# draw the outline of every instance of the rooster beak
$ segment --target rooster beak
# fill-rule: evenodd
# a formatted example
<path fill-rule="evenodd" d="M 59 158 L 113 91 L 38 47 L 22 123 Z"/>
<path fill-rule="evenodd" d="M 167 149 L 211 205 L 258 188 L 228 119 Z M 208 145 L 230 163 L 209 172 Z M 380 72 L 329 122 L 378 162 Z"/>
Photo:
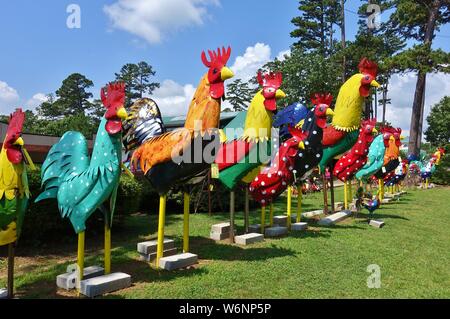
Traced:
<path fill-rule="evenodd" d="M 374 129 L 373 127 L 372 132 L 374 135 L 379 133 L 378 132 L 378 131 L 375 127 Z"/>
<path fill-rule="evenodd" d="M 117 112 L 117 117 L 123 120 L 126 120 L 128 117 L 128 115 L 124 107 L 121 107 Z"/>
<path fill-rule="evenodd" d="M 298 145 L 299 149 L 305 150 L 303 149 L 305 149 L 305 145 L 303 141 L 301 141 L 301 143 L 300 141 Z"/>
<path fill-rule="evenodd" d="M 391 141 L 395 142 L 395 137 L 391 135 L 389 139 Z"/>
<path fill-rule="evenodd" d="M 331 108 L 327 108 L 326 113 L 326 115 L 333 116 L 335 115 L 335 113 Z"/>
<path fill-rule="evenodd" d="M 380 87 L 380 84 L 375 80 L 374 80 L 369 84 L 372 86 L 378 88 Z"/>
<path fill-rule="evenodd" d="M 275 95 L 276 99 L 281 99 L 286 97 L 286 94 L 280 89 L 277 90 Z"/>
<path fill-rule="evenodd" d="M 221 80 L 224 81 L 228 79 L 232 79 L 230 78 L 234 77 L 234 74 L 228 67 L 224 66 L 221 71 Z"/>
<path fill-rule="evenodd" d="M 15 145 L 22 146 L 24 145 L 24 141 L 22 137 L 20 137 L 12 144 Z"/>
<path fill-rule="evenodd" d="M 400 141 L 401 140 L 405 139 L 405 136 L 401 135 L 400 137 Z"/>

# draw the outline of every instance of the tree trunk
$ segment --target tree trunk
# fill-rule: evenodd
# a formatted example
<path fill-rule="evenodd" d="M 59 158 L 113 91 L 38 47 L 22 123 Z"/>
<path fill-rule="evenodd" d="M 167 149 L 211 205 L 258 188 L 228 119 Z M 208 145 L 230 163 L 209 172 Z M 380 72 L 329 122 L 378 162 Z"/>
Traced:
<path fill-rule="evenodd" d="M 421 128 L 423 119 L 424 99 L 426 78 L 426 74 L 419 69 L 416 85 L 416 87 L 412 109 L 410 129 L 410 135 L 408 149 L 409 154 L 419 155 L 422 135 Z M 435 29 L 437 16 L 440 8 L 443 3 L 443 0 L 434 0 L 430 8 L 428 19 L 425 31 L 424 41 L 424 45 L 431 47 Z"/>
<path fill-rule="evenodd" d="M 346 46 L 346 42 L 345 23 L 345 0 L 341 0 L 341 39 L 342 49 L 345 50 Z M 342 70 L 342 82 L 344 83 L 346 80 L 346 58 L 345 53 L 343 53 Z"/>

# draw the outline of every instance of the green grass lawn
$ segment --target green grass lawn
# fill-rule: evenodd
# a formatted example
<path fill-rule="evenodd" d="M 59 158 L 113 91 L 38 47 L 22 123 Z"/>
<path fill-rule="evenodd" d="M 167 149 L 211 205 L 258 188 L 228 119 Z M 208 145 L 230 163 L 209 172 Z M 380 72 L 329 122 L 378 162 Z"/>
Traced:
<path fill-rule="evenodd" d="M 132 275 L 133 284 L 131 288 L 110 294 L 104 298 L 450 298 L 450 188 L 439 188 L 430 190 L 413 190 L 402 196 L 400 201 L 385 205 L 376 212 L 376 218 L 385 220 L 386 226 L 380 230 L 370 227 L 363 218 L 350 218 L 334 227 L 320 227 L 310 220 L 310 227 L 307 232 L 295 233 L 280 239 L 266 239 L 263 243 L 242 247 L 224 242 L 217 243 L 209 239 L 211 225 L 228 219 L 228 214 L 214 214 L 211 218 L 205 214 L 191 215 L 191 251 L 199 255 L 200 264 L 191 269 L 171 272 L 156 270 L 139 260 L 136 250 L 136 242 L 156 237 L 156 215 L 141 215 L 128 218 L 124 229 L 113 229 L 113 271 L 122 271 Z M 44 248 L 30 250 L 19 246 L 16 267 L 16 295 L 21 298 L 51 298 L 76 297 L 76 293 L 57 290 L 55 283 L 56 275 L 62 273 L 76 258 L 76 241 L 69 243 L 55 243 Z M 102 237 L 89 237 L 88 231 L 86 244 L 87 254 L 86 265 L 102 264 Z M 175 239 L 180 249 L 182 245 L 182 215 L 167 215 L 166 235 Z M 372 263 L 381 267 L 381 289 L 371 289 L 367 288 L 367 267 Z M 320 208 L 322 194 L 304 196 L 304 211 Z M 6 265 L 3 259 L 0 263 L 0 287 L 6 282 Z M 275 214 L 283 214 L 286 208 L 285 199 L 281 198 L 275 206 Z M 238 211 L 236 218 L 238 233 L 243 232 L 243 215 Z M 260 211 L 251 211 L 251 222 L 259 222 Z M 337 201 L 342 199 L 342 189 L 336 192 Z"/>

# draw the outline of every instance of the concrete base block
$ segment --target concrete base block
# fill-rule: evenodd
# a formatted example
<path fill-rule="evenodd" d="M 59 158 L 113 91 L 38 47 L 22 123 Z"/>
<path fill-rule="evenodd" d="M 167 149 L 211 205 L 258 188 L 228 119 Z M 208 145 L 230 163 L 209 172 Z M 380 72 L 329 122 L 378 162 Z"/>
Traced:
<path fill-rule="evenodd" d="M 382 228 L 385 224 L 385 222 L 380 220 L 370 220 L 369 225 L 376 228 Z"/>
<path fill-rule="evenodd" d="M 323 210 L 314 210 L 316 211 L 311 211 L 302 213 L 302 219 L 303 217 L 306 218 L 312 218 L 316 216 L 322 215 L 323 214 Z"/>
<path fill-rule="evenodd" d="M 305 222 L 298 222 L 300 223 L 295 223 L 291 224 L 291 230 L 294 231 L 303 231 L 307 229 L 308 224 Z"/>
<path fill-rule="evenodd" d="M 275 225 L 282 226 L 286 226 L 287 222 L 287 215 L 278 215 L 273 217 L 273 222 Z M 292 215 L 291 216 L 292 218 Z"/>
<path fill-rule="evenodd" d="M 146 255 L 157 252 L 157 240 L 152 240 L 150 241 L 142 242 L 137 244 L 137 250 L 140 254 L 144 254 Z M 164 250 L 170 249 L 175 247 L 175 245 L 174 240 L 170 239 L 164 238 Z"/>
<path fill-rule="evenodd" d="M 219 241 L 227 239 L 231 236 L 230 235 L 229 233 L 224 233 L 210 232 L 210 239 L 217 241 Z"/>
<path fill-rule="evenodd" d="M 157 253 L 155 251 L 154 253 L 148 254 L 144 254 L 140 253 L 140 259 L 143 261 L 150 262 L 154 262 L 152 261 L 156 260 Z M 164 250 L 163 253 L 163 257 L 175 255 L 177 252 L 177 248 L 169 248 L 171 249 Z"/>
<path fill-rule="evenodd" d="M 75 289 L 76 287 L 76 276 L 75 272 L 71 272 L 69 273 L 65 273 L 57 276 L 56 281 L 57 288 L 58 287 L 67 290 Z M 84 268 L 83 275 L 83 279 L 88 279 L 104 275 L 104 270 L 102 267 L 96 266 L 92 266 Z"/>
<path fill-rule="evenodd" d="M 391 202 L 392 200 L 392 198 L 383 198 L 382 203 L 383 204 L 387 204 Z"/>
<path fill-rule="evenodd" d="M 248 233 L 250 234 L 246 234 L 238 236 L 235 237 L 235 243 L 241 245 L 248 245 L 253 243 L 260 242 L 264 240 L 264 236 L 262 234 L 258 233 Z"/>
<path fill-rule="evenodd" d="M 352 215 L 351 211 L 346 210 L 346 211 L 339 212 L 326 217 L 322 219 L 318 222 L 319 225 L 326 226 L 332 225 L 337 223 Z"/>
<path fill-rule="evenodd" d="M 82 294 L 88 297 L 94 297 L 98 296 L 115 291 L 126 288 L 131 286 L 131 276 L 127 274 L 123 273 L 112 273 L 110 274 L 101 276 L 89 279 L 82 280 L 80 284 L 81 288 L 80 290 Z"/>
<path fill-rule="evenodd" d="M 288 233 L 288 229 L 287 227 L 275 226 L 273 227 L 269 227 L 265 229 L 265 236 L 268 237 L 279 237 L 287 234 Z"/>
<path fill-rule="evenodd" d="M 8 297 L 8 293 L 6 288 L 1 288 L 0 291 L 0 299 L 6 299 Z"/>
<path fill-rule="evenodd" d="M 198 256 L 194 254 L 190 253 L 181 253 L 183 254 L 179 254 L 172 256 L 160 258 L 159 267 L 163 269 L 171 271 L 172 270 L 183 268 L 190 266 L 197 263 L 198 259 Z"/>
<path fill-rule="evenodd" d="M 254 225 L 249 225 L 249 232 L 252 233 L 261 233 L 261 225 L 259 224 L 252 224 Z M 266 225 L 266 229 L 268 227 L 270 227 L 270 225 Z"/>
<path fill-rule="evenodd" d="M 225 223 L 221 223 L 213 225 L 212 224 L 211 231 L 212 232 L 218 233 L 222 234 L 225 233 L 229 233 L 230 231 L 230 223 L 228 222 L 223 222 Z"/>

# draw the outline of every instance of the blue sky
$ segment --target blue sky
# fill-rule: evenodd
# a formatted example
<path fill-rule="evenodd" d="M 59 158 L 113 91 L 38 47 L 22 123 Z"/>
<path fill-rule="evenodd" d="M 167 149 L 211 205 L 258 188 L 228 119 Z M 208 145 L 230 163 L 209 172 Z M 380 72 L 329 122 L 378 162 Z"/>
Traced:
<path fill-rule="evenodd" d="M 38 1 L 16 0 L 2 3 L 0 14 L 0 27 L 3 31 L 0 46 L 0 113 L 5 113 L 20 105 L 29 108 L 35 107 L 44 95 L 57 89 L 63 79 L 73 72 L 82 73 L 95 82 L 94 94 L 98 96 L 99 87 L 111 80 L 123 64 L 144 60 L 153 65 L 157 73 L 156 80 L 163 83 L 163 87 L 154 97 L 160 97 L 162 112 L 171 115 L 185 111 L 191 95 L 205 69 L 200 60 L 200 51 L 224 45 L 231 45 L 233 49 L 229 64 L 236 67 L 238 75 L 250 74 L 263 63 L 289 48 L 293 41 L 288 34 L 294 28 L 289 21 L 298 14 L 298 2 L 293 0 L 274 1 L 262 0 L 80 0 L 63 1 L 43 0 Z M 357 15 L 350 11 L 356 12 L 361 1 L 347 0 L 347 35 L 351 40 L 357 30 Z M 69 29 L 66 25 L 67 16 L 66 7 L 72 3 L 78 4 L 81 9 L 81 29 Z M 435 46 L 448 51 L 450 47 L 450 28 L 447 24 L 435 41 Z M 398 80 L 409 87 L 415 82 L 412 74 L 409 78 Z M 430 103 L 439 98 L 433 96 Z M 400 102 L 407 105 L 410 100 Z"/>

